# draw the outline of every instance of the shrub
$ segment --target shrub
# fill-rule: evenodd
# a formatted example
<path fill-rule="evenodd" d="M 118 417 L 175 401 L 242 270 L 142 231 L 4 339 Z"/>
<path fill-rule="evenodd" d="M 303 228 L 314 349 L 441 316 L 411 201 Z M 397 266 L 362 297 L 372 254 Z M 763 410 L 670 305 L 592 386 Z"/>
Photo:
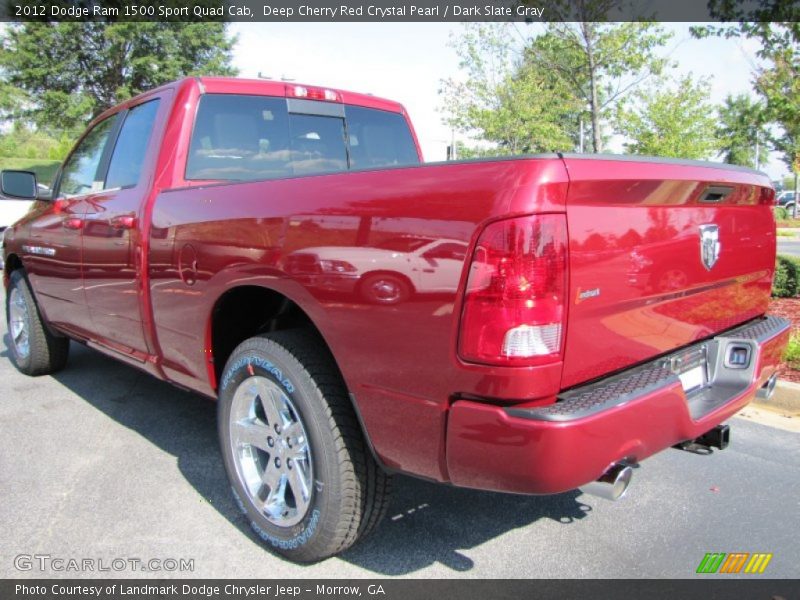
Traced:
<path fill-rule="evenodd" d="M 776 267 L 773 281 L 772 296 L 782 298 L 794 297 L 798 295 L 798 278 L 800 274 L 797 261 L 789 256 L 779 255 L 776 261 Z"/>
<path fill-rule="evenodd" d="M 799 365 L 800 361 L 800 336 L 796 331 L 791 337 L 784 353 L 783 359 L 789 364 L 789 366 L 796 369 Z"/>
<path fill-rule="evenodd" d="M 776 207 L 774 208 L 775 218 L 778 221 L 784 221 L 788 220 L 789 216 L 787 209 L 783 207 Z"/>

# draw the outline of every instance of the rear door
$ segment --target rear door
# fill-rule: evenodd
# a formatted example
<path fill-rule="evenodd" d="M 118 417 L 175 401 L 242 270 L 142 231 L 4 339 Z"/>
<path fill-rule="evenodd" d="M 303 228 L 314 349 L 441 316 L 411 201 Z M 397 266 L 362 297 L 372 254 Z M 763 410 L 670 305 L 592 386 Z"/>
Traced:
<path fill-rule="evenodd" d="M 103 166 L 103 189 L 92 197 L 84 217 L 83 236 L 83 256 L 86 296 L 94 331 L 102 342 L 117 346 L 119 350 L 139 356 L 150 354 L 145 338 L 141 314 L 141 236 L 140 219 L 149 190 L 150 165 L 157 146 L 153 136 L 161 102 L 161 97 L 150 97 L 122 112 L 113 145 Z"/>
<path fill-rule="evenodd" d="M 764 314 L 768 305 L 775 258 L 775 228 L 767 177 L 752 171 L 659 162 L 567 158 L 565 162 L 570 176 L 567 210 L 569 235 L 570 281 L 568 324 L 562 387 L 569 387 L 647 360 Z"/>

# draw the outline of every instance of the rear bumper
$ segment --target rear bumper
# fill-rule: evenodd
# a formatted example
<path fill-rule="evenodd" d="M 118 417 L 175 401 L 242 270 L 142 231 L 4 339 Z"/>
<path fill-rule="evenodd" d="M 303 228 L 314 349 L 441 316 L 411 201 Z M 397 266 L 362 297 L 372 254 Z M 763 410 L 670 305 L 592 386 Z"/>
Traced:
<path fill-rule="evenodd" d="M 777 370 L 790 333 L 790 322 L 776 316 L 757 320 L 681 351 L 702 349 L 708 356 L 708 385 L 686 394 L 679 378 L 666 366 L 676 355 L 647 363 L 591 384 L 570 390 L 559 396 L 559 401 L 547 407 L 500 407 L 467 400 L 456 401 L 449 411 L 447 432 L 447 467 L 452 484 L 467 487 L 530 494 L 552 494 L 571 490 L 599 478 L 611 464 L 622 461 L 636 462 L 681 442 L 696 438 L 732 416 L 753 399 L 756 393 Z M 730 365 L 728 359 L 732 347 L 749 349 L 749 361 L 746 367 Z"/>

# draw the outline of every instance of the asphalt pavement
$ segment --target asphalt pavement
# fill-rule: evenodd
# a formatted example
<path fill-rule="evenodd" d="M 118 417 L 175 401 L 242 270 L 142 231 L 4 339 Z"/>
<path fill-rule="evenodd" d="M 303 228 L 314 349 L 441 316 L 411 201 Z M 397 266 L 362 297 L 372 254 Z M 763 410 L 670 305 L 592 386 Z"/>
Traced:
<path fill-rule="evenodd" d="M 766 552 L 774 555 L 763 576 L 799 578 L 800 435 L 738 418 L 732 420 L 732 445 L 707 457 L 671 449 L 643 462 L 636 471 L 628 495 L 614 504 L 575 491 L 552 497 L 524 497 L 459 489 L 398 476 L 390 514 L 374 535 L 340 556 L 311 566 L 294 565 L 266 552 L 241 518 L 228 491 L 216 440 L 214 403 L 180 390 L 73 342 L 68 367 L 56 376 L 29 378 L 16 372 L 8 356 L 5 318 L 0 326 L 0 530 L 0 577 L 95 577 L 109 573 L 68 570 L 70 558 L 92 560 L 95 569 L 140 560 L 184 560 L 186 571 L 142 571 L 140 566 L 111 571 L 114 577 L 352 578 L 393 576 L 425 578 L 649 577 L 690 578 L 707 552 Z"/>
<path fill-rule="evenodd" d="M 778 237 L 777 242 L 777 250 L 778 254 L 787 254 L 793 256 L 800 257 L 800 241 L 795 238 L 786 238 Z"/>

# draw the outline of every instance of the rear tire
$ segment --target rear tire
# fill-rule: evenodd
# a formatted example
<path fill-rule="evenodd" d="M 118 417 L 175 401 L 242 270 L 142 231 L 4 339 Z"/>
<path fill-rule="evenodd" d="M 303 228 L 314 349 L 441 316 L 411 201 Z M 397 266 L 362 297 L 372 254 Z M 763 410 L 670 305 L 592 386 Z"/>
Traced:
<path fill-rule="evenodd" d="M 69 351 L 69 339 L 53 334 L 48 328 L 42 317 L 34 298 L 28 281 L 22 270 L 16 270 L 11 273 L 6 298 L 6 311 L 8 332 L 11 339 L 10 348 L 14 363 L 21 372 L 31 376 L 51 374 L 63 369 L 67 362 Z"/>
<path fill-rule="evenodd" d="M 239 345 L 228 360 L 221 379 L 218 409 L 218 428 L 225 466 L 235 499 L 255 532 L 279 554 L 297 562 L 314 562 L 344 551 L 378 524 L 388 508 L 391 478 L 375 461 L 367 447 L 341 376 L 319 337 L 303 330 L 289 330 L 249 339 Z"/>

